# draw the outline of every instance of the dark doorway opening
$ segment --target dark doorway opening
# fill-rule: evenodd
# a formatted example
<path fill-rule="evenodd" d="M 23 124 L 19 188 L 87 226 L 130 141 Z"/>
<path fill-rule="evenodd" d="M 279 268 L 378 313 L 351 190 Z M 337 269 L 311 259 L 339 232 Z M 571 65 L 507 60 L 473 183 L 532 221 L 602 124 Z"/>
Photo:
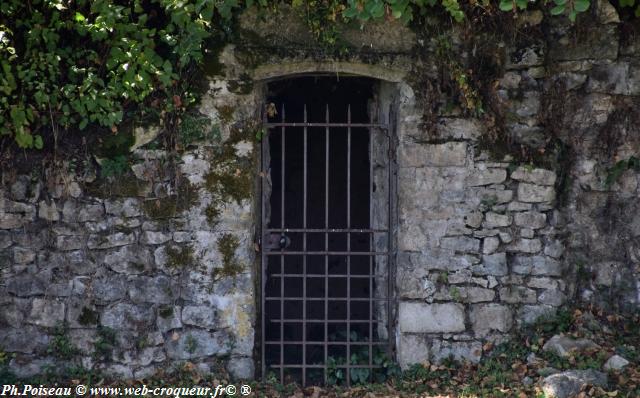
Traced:
<path fill-rule="evenodd" d="M 381 189 L 380 170 L 388 166 L 388 162 L 373 158 L 387 142 L 376 142 L 374 132 L 388 131 L 386 125 L 378 123 L 374 98 L 375 80 L 351 77 L 308 76 L 269 83 L 265 119 L 268 133 L 263 141 L 262 164 L 264 174 L 262 243 L 263 277 L 262 302 L 262 358 L 263 376 L 272 373 L 282 381 L 309 384 L 362 382 L 379 379 L 379 360 L 387 355 L 388 335 L 386 324 L 388 309 L 388 274 L 389 223 L 376 222 L 376 212 L 388 206 L 388 197 L 381 203 L 380 192 L 389 192 L 388 188 Z"/>

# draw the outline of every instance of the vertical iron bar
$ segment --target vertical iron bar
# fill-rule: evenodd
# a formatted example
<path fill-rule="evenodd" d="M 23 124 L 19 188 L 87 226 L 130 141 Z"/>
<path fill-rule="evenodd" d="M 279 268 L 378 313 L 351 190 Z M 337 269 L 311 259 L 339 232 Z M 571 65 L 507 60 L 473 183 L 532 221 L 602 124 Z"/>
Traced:
<path fill-rule="evenodd" d="M 261 198 L 261 237 L 260 241 L 261 257 L 261 329 L 261 368 L 262 370 L 261 375 L 263 379 L 266 377 L 266 372 L 265 353 L 266 349 L 265 344 L 265 332 L 266 328 L 265 321 L 266 320 L 265 313 L 266 277 L 267 257 L 265 253 L 265 248 L 266 236 L 265 232 L 267 228 L 266 223 L 266 214 L 265 181 L 267 179 L 266 150 L 266 146 L 265 141 L 269 139 L 269 135 L 265 134 L 261 141 Z M 268 120 L 266 110 L 263 110 L 263 122 L 266 124 Z"/>
<path fill-rule="evenodd" d="M 391 318 L 391 295 L 393 291 L 392 278 L 392 261 L 394 258 L 392 254 L 393 247 L 392 226 L 394 214 L 393 212 L 395 208 L 392 202 L 394 198 L 395 187 L 394 186 L 395 179 L 393 174 L 394 170 L 395 147 L 394 146 L 392 130 L 390 128 L 386 130 L 388 141 L 388 153 L 386 158 L 387 162 L 388 182 L 388 194 L 387 201 L 388 207 L 387 228 L 387 270 L 386 274 L 387 278 L 387 333 L 388 339 L 387 346 L 387 355 L 391 358 L 391 329 L 392 325 Z M 391 118 L 390 111 L 387 117 Z M 390 124 L 393 121 L 389 120 Z"/>
<path fill-rule="evenodd" d="M 327 383 L 327 375 L 328 347 L 328 281 L 328 255 L 325 255 L 325 311 L 324 316 L 325 320 L 324 325 L 324 382 Z M 329 221 L 328 217 L 329 213 L 328 209 L 329 207 L 329 146 L 330 142 L 329 135 L 329 129 L 328 125 L 325 129 L 325 229 L 328 229 L 329 225 Z M 325 251 L 328 251 L 328 233 L 324 232 L 325 247 Z M 325 118 L 327 125 L 329 122 L 329 107 L 327 103 Z"/>
<path fill-rule="evenodd" d="M 373 342 L 373 322 L 374 302 L 373 297 L 375 293 L 374 289 L 375 267 L 374 269 L 375 256 L 371 255 L 369 257 L 369 352 L 370 350 L 369 364 L 370 368 L 373 364 L 372 358 Z M 373 164 L 374 160 L 373 151 L 373 129 L 370 129 L 368 133 L 369 145 L 369 155 L 368 153 L 369 162 L 369 228 L 373 228 L 373 183 Z M 374 244 L 375 233 L 371 232 L 369 238 L 369 251 L 375 251 Z"/>
<path fill-rule="evenodd" d="M 306 302 L 307 290 L 307 257 L 305 253 L 303 256 L 303 296 L 303 319 L 302 330 L 303 350 L 302 357 L 303 361 L 302 365 L 302 385 L 306 387 L 306 358 L 307 346 L 306 342 L 307 320 Z M 307 229 L 307 128 L 305 125 L 303 132 L 303 229 Z M 306 253 L 307 249 L 307 233 L 303 231 L 303 252 Z M 306 104 L 304 104 L 303 115 L 304 123 L 307 123 L 307 113 Z"/>
<path fill-rule="evenodd" d="M 350 262 L 351 255 L 347 255 L 347 343 L 346 347 L 347 353 L 347 369 L 346 376 L 348 386 L 350 383 L 350 369 L 351 347 L 350 343 L 351 329 L 350 331 L 351 324 L 350 322 L 351 318 L 350 281 L 351 283 Z M 350 214 L 350 190 L 351 168 L 351 113 L 350 104 L 348 104 L 347 115 L 347 125 L 348 123 L 347 132 L 347 228 L 351 229 Z M 347 233 L 347 253 L 350 253 L 350 233 Z"/>
<path fill-rule="evenodd" d="M 281 279 L 280 310 L 280 339 L 281 343 L 280 362 L 280 379 L 283 384 L 284 382 L 284 320 L 284 273 L 284 255 L 280 255 Z M 285 128 L 283 125 L 281 128 L 281 228 L 285 229 L 285 211 L 284 213 L 285 205 Z M 285 120 L 285 107 L 283 102 L 282 109 L 281 119 L 284 124 Z"/>

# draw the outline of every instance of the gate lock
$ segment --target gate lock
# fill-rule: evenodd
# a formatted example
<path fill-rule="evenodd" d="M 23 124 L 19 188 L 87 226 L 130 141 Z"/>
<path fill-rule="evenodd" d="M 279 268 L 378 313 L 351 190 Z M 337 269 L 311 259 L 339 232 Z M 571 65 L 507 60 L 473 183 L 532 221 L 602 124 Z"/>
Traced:
<path fill-rule="evenodd" d="M 289 247 L 291 243 L 291 239 L 283 233 L 281 234 L 276 233 L 272 233 L 266 236 L 265 248 L 269 250 L 283 250 Z"/>

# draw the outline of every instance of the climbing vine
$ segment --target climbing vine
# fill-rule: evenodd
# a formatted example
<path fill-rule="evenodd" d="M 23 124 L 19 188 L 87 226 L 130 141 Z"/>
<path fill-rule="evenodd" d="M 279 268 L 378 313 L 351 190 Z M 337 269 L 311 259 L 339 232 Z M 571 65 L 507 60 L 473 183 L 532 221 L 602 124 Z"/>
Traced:
<path fill-rule="evenodd" d="M 275 8 L 274 0 L 30 0 L 4 0 L 0 5 L 0 137 L 15 142 L 18 147 L 39 149 L 56 143 L 62 133 L 86 134 L 89 129 L 105 135 L 116 133 L 125 120 L 152 116 L 167 124 L 179 126 L 182 114 L 198 99 L 193 79 L 194 69 L 203 61 L 204 49 L 214 41 L 224 41 L 231 30 L 235 16 L 248 7 Z M 339 36 L 339 25 L 353 21 L 363 24 L 372 20 L 394 19 L 408 23 L 425 14 L 448 15 L 452 21 L 463 22 L 467 14 L 474 10 L 516 12 L 533 7 L 547 9 L 550 15 L 567 15 L 571 21 L 590 8 L 592 0 L 555 0 L 551 1 L 499 0 L 495 3 L 489 0 L 320 0 L 292 0 L 290 5 L 301 12 L 318 41 L 326 45 L 335 45 Z M 640 4 L 635 0 L 619 0 L 619 7 L 634 7 L 636 15 L 640 15 Z M 463 91 L 467 85 L 463 72 L 458 84 Z M 471 102 L 468 106 L 478 107 L 473 96 L 467 95 Z"/>

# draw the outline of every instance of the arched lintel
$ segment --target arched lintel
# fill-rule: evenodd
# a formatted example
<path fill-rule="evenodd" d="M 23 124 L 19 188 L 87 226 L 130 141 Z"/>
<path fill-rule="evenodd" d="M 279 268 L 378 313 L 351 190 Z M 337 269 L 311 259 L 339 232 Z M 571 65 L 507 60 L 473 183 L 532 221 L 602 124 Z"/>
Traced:
<path fill-rule="evenodd" d="M 264 81 L 275 80 L 283 78 L 290 78 L 297 75 L 322 74 L 351 75 L 372 78 L 393 83 L 399 83 L 403 81 L 407 71 L 368 64 L 361 63 L 339 62 L 297 62 L 295 63 L 287 63 L 267 65 L 262 65 L 256 68 L 253 72 L 253 79 L 257 81 Z"/>

